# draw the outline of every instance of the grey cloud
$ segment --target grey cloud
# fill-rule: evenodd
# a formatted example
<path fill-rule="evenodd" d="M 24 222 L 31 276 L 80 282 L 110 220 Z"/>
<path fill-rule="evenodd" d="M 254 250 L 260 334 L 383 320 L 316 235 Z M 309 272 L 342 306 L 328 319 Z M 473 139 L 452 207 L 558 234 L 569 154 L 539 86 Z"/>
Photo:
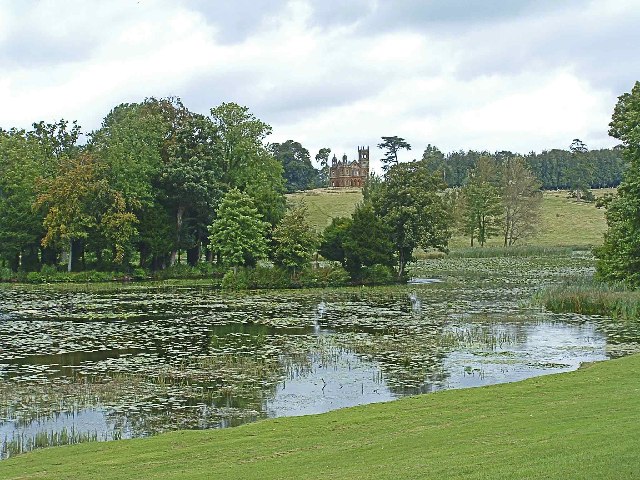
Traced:
<path fill-rule="evenodd" d="M 534 16 L 550 10 L 566 8 L 571 5 L 585 4 L 585 0 L 570 0 L 559 2 L 552 0 L 485 0 L 481 1 L 469 0 L 451 0 L 447 1 L 429 0 L 396 0 L 392 1 L 379 1 L 363 21 L 359 25 L 359 29 L 363 34 L 367 32 L 374 33 L 398 30 L 406 30 L 429 31 L 450 35 L 462 30 L 470 29 L 480 26 L 524 16 Z"/>
<path fill-rule="evenodd" d="M 459 46 L 463 54 L 457 73 L 458 77 L 464 80 L 482 75 L 501 74 L 516 74 L 526 71 L 534 71 L 543 72 L 559 68 L 573 69 L 582 79 L 599 88 L 607 88 L 616 91 L 626 91 L 640 76 L 640 63 L 637 58 L 637 46 L 640 42 L 640 30 L 636 27 L 640 21 L 640 12 L 630 15 L 615 24 L 583 25 L 578 22 L 557 23 L 539 31 L 526 32 L 511 31 L 509 39 L 498 34 L 485 36 L 481 33 L 469 37 L 461 42 Z"/>
<path fill-rule="evenodd" d="M 376 93 L 383 87 L 384 82 L 373 82 L 365 77 L 344 79 L 336 79 L 332 81 L 301 81 L 296 84 L 290 82 L 277 85 L 267 90 L 258 90 L 253 83 L 257 73 L 244 70 L 231 73 L 203 75 L 189 82 L 182 90 L 180 95 L 185 104 L 194 111 L 207 114 L 210 108 L 224 102 L 232 101 L 247 106 L 257 116 L 267 123 L 284 121 L 288 122 L 308 116 L 315 112 L 352 103 Z"/>
<path fill-rule="evenodd" d="M 236 0 L 232 1 L 224 0 L 185 0 L 181 3 L 202 15 L 208 23 L 216 28 L 220 33 L 215 40 L 221 44 L 233 44 L 240 43 L 253 34 L 262 27 L 266 17 L 278 14 L 287 4 L 287 0 L 262 0 L 258 2 L 251 0 Z"/>

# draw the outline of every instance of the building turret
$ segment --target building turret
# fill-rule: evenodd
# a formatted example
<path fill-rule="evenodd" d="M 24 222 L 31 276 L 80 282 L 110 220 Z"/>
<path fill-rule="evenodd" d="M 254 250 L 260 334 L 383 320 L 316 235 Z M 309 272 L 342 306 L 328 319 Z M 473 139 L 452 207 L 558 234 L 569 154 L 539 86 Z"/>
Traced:
<path fill-rule="evenodd" d="M 362 168 L 366 168 L 368 172 L 369 166 L 369 147 L 364 148 L 366 147 L 362 146 L 364 147 L 358 147 L 358 160 Z"/>

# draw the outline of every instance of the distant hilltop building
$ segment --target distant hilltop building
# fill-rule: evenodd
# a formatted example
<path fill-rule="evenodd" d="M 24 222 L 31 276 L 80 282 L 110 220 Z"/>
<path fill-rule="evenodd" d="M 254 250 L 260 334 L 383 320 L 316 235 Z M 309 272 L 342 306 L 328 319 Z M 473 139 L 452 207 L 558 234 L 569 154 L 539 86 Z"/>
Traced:
<path fill-rule="evenodd" d="M 363 187 L 369 175 L 369 147 L 358 147 L 358 160 L 349 162 L 345 153 L 340 162 L 334 154 L 329 171 L 329 183 L 330 187 Z"/>

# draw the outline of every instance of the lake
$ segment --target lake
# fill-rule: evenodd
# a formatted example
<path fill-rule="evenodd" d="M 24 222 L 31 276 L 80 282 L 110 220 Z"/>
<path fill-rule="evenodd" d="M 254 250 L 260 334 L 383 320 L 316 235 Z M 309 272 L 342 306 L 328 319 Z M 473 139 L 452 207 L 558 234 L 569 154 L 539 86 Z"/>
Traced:
<path fill-rule="evenodd" d="M 193 286 L 146 284 L 95 286 L 0 286 L 0 457 L 51 445 L 147 436 L 169 430 L 229 427 L 267 417 L 313 414 L 346 407 L 446 389 L 476 387 L 576 369 L 581 363 L 603 360 L 637 351 L 640 333 L 632 326 L 601 317 L 550 313 L 529 304 L 533 293 L 542 287 L 577 277 L 582 278 L 593 275 L 593 258 L 583 251 L 570 256 L 478 259 L 450 258 L 421 261 L 412 267 L 413 282 L 402 286 L 316 290 L 225 293 L 205 285 Z"/>

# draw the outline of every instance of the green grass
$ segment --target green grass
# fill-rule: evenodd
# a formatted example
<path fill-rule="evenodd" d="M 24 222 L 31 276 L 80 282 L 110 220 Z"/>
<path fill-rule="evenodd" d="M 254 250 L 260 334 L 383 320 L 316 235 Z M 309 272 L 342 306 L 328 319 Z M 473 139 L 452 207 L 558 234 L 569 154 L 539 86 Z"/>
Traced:
<path fill-rule="evenodd" d="M 362 193 L 361 189 L 325 189 L 318 189 L 287 195 L 288 201 L 298 205 L 301 201 L 306 205 L 308 213 L 308 223 L 319 231 L 323 231 L 331 222 L 332 218 L 339 217 L 350 217 L 354 211 L 356 206 L 362 199 Z"/>
<path fill-rule="evenodd" d="M 587 248 L 601 244 L 606 230 L 605 210 L 595 208 L 593 203 L 578 202 L 569 198 L 566 191 L 546 191 L 544 195 L 541 216 L 537 234 L 533 237 L 525 240 L 523 244 L 544 247 L 572 247 Z M 296 203 L 303 201 L 307 206 L 309 223 L 321 232 L 328 225 L 333 217 L 350 216 L 353 212 L 357 203 L 363 198 L 359 189 L 320 189 L 288 195 L 290 201 Z M 469 239 L 456 235 L 451 242 L 451 248 L 469 247 Z M 490 239 L 487 246 L 502 247 L 502 239 L 498 237 Z M 615 191 L 612 189 L 593 190 L 597 197 Z"/>
<path fill-rule="evenodd" d="M 85 444 L 40 450 L 0 462 L 0 479 L 64 478 L 136 478 L 313 479 L 390 479 L 407 478 L 488 479 L 537 478 L 606 479 L 637 478 L 640 467 L 640 424 L 637 420 L 640 402 L 640 355 L 594 364 L 575 372 L 536 378 L 517 383 L 474 389 L 448 391 L 337 411 L 315 416 L 268 420 L 231 429 L 212 431 L 179 431 L 145 439 Z"/>

